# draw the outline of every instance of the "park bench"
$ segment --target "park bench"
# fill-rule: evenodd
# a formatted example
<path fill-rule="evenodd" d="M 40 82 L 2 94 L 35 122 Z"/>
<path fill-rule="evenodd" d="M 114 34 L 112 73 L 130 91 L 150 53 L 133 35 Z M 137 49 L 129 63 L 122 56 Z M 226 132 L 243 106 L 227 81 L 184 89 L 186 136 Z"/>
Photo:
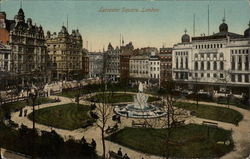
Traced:
<path fill-rule="evenodd" d="M 123 159 L 123 157 L 118 155 L 117 153 L 113 151 L 109 151 L 109 159 Z"/>
<path fill-rule="evenodd" d="M 203 125 L 207 125 L 215 127 L 218 127 L 218 123 L 206 121 L 203 121 L 202 123 Z"/>
<path fill-rule="evenodd" d="M 117 124 L 112 127 L 109 127 L 104 131 L 108 134 L 113 133 L 117 131 L 118 129 L 118 125 Z"/>
<path fill-rule="evenodd" d="M 137 122 L 136 123 L 133 119 L 132 121 L 132 127 L 142 127 L 146 128 L 150 127 L 150 128 L 153 126 L 151 125 L 145 121 L 143 123 Z"/>

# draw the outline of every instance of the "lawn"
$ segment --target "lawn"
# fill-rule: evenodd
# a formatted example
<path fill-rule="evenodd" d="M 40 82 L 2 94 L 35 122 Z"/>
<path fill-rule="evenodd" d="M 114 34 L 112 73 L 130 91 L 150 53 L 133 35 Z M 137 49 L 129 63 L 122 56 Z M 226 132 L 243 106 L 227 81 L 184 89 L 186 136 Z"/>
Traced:
<path fill-rule="evenodd" d="M 7 103 L 2 105 L 3 109 L 5 109 L 9 111 L 15 111 L 19 110 L 24 107 L 28 105 L 32 105 L 32 101 L 30 98 L 28 101 L 28 104 L 26 100 L 22 101 L 15 102 L 11 103 Z M 39 102 L 39 104 L 43 104 L 53 102 L 54 100 L 49 98 L 41 97 L 37 99 L 36 98 L 35 104 L 36 106 Z"/>
<path fill-rule="evenodd" d="M 35 121 L 38 123 L 58 128 L 72 130 L 80 128 L 84 128 L 94 123 L 94 119 L 89 116 L 88 113 L 90 109 L 90 107 L 89 106 L 81 105 L 77 106 L 77 104 L 71 103 L 68 104 L 60 105 L 37 110 L 35 112 Z M 32 113 L 28 115 L 28 119 L 32 119 Z"/>
<path fill-rule="evenodd" d="M 213 158 L 222 156 L 232 150 L 234 145 L 231 136 L 231 132 L 229 131 L 218 128 L 207 126 L 190 124 L 185 126 L 176 128 L 172 131 L 170 138 L 169 147 L 168 151 L 171 157 L 188 158 Z M 127 127 L 107 137 L 107 139 L 122 145 L 145 153 L 157 155 L 162 157 L 166 151 L 166 144 L 164 144 L 164 139 L 166 139 L 166 135 L 169 130 L 167 129 L 140 128 L 129 128 Z M 221 144 L 217 144 L 218 141 L 226 141 L 230 141 L 230 145 Z"/>
<path fill-rule="evenodd" d="M 179 103 L 175 103 L 174 106 L 182 108 L 187 110 L 194 111 L 195 111 L 195 115 L 200 118 L 208 119 L 225 122 L 229 123 L 238 124 L 243 118 L 242 114 L 232 109 L 220 107 L 213 106 L 200 104 L 199 103 L 198 107 L 193 103 L 189 103 L 177 102 Z"/>
<path fill-rule="evenodd" d="M 99 103 L 103 101 L 106 101 L 108 103 L 114 103 L 129 102 L 133 102 L 134 100 L 134 98 L 135 94 L 121 93 L 106 93 L 104 94 L 98 94 L 87 99 L 88 100 L 92 102 L 96 102 Z M 148 99 L 148 102 L 152 102 L 155 101 L 160 100 L 160 99 L 156 97 L 151 97 L 151 95 Z"/>
<path fill-rule="evenodd" d="M 63 92 L 57 95 L 62 96 L 70 98 L 74 98 L 79 94 L 87 94 L 97 92 L 103 92 L 106 86 L 107 89 L 107 91 L 113 92 L 116 91 L 132 92 L 136 92 L 138 91 L 138 87 L 133 87 L 119 83 L 110 83 L 106 85 L 108 86 L 103 85 L 105 84 L 89 84 L 82 87 L 84 88 L 72 89 L 65 89 L 62 91 Z"/>

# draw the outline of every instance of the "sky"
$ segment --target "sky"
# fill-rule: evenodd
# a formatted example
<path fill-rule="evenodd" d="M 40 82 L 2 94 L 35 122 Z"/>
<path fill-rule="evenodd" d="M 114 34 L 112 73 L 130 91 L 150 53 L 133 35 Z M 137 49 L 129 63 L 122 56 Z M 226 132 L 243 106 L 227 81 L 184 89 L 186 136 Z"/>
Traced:
<path fill-rule="evenodd" d="M 45 33 L 49 30 L 51 32 L 59 32 L 63 24 L 66 26 L 68 16 L 68 26 L 69 32 L 78 28 L 83 38 L 83 43 L 84 47 L 91 51 L 99 51 L 107 48 L 109 41 L 115 47 L 120 45 L 120 34 L 123 37 L 125 44 L 131 41 L 136 48 L 152 46 L 159 48 L 163 46 L 167 47 L 171 47 L 180 41 L 185 29 L 190 36 L 193 36 L 193 18 L 195 13 L 195 35 L 198 36 L 203 33 L 208 34 L 208 4 L 209 6 L 209 26 L 210 34 L 218 32 L 219 28 L 225 13 L 226 21 L 229 27 L 229 31 L 241 34 L 248 28 L 248 24 L 250 20 L 250 2 L 247 0 L 163 0 L 156 1 L 152 0 L 146 1 L 134 1 L 108 0 L 110 1 L 98 0 L 91 1 L 85 0 L 22 0 L 22 7 L 25 14 L 25 18 L 32 18 L 33 23 L 43 26 Z M 1 0 L 1 11 L 5 11 L 7 15 L 7 19 L 13 19 L 20 7 L 20 0 Z M 120 10 L 115 12 L 100 12 L 101 9 L 113 9 Z M 144 9 L 154 9 L 156 12 L 140 12 Z M 131 12 L 123 12 L 123 9 L 130 9 Z M 138 12 L 131 11 L 137 9 Z"/>

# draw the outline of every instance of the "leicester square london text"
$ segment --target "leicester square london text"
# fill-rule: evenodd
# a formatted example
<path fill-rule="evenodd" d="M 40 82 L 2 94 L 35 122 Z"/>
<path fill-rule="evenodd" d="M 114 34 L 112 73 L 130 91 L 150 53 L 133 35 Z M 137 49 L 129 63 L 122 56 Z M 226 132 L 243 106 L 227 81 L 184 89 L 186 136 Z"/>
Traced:
<path fill-rule="evenodd" d="M 100 12 L 126 12 L 124 13 L 133 12 L 159 12 L 160 10 L 161 9 L 153 8 L 140 8 L 142 9 L 136 8 L 124 8 L 126 7 L 120 8 L 106 8 L 102 7 L 97 11 Z"/>

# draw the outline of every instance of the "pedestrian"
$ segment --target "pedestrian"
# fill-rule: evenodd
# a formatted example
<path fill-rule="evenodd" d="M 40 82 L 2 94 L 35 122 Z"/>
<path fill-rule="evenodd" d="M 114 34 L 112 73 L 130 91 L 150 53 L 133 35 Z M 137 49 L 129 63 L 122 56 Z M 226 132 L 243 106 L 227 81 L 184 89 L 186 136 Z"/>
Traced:
<path fill-rule="evenodd" d="M 83 136 L 80 141 L 81 141 L 82 144 L 85 144 L 87 142 L 84 136 Z"/>
<path fill-rule="evenodd" d="M 122 155 L 123 157 L 122 152 L 120 147 L 117 153 L 119 157 L 120 155 L 122 158 Z"/>
<path fill-rule="evenodd" d="M 27 114 L 27 109 L 25 109 L 24 111 L 24 115 L 26 118 Z"/>
<path fill-rule="evenodd" d="M 123 159 L 130 159 L 126 153 L 123 157 Z"/>
<path fill-rule="evenodd" d="M 96 143 L 94 139 L 92 138 L 91 146 L 95 149 L 96 149 Z"/>

